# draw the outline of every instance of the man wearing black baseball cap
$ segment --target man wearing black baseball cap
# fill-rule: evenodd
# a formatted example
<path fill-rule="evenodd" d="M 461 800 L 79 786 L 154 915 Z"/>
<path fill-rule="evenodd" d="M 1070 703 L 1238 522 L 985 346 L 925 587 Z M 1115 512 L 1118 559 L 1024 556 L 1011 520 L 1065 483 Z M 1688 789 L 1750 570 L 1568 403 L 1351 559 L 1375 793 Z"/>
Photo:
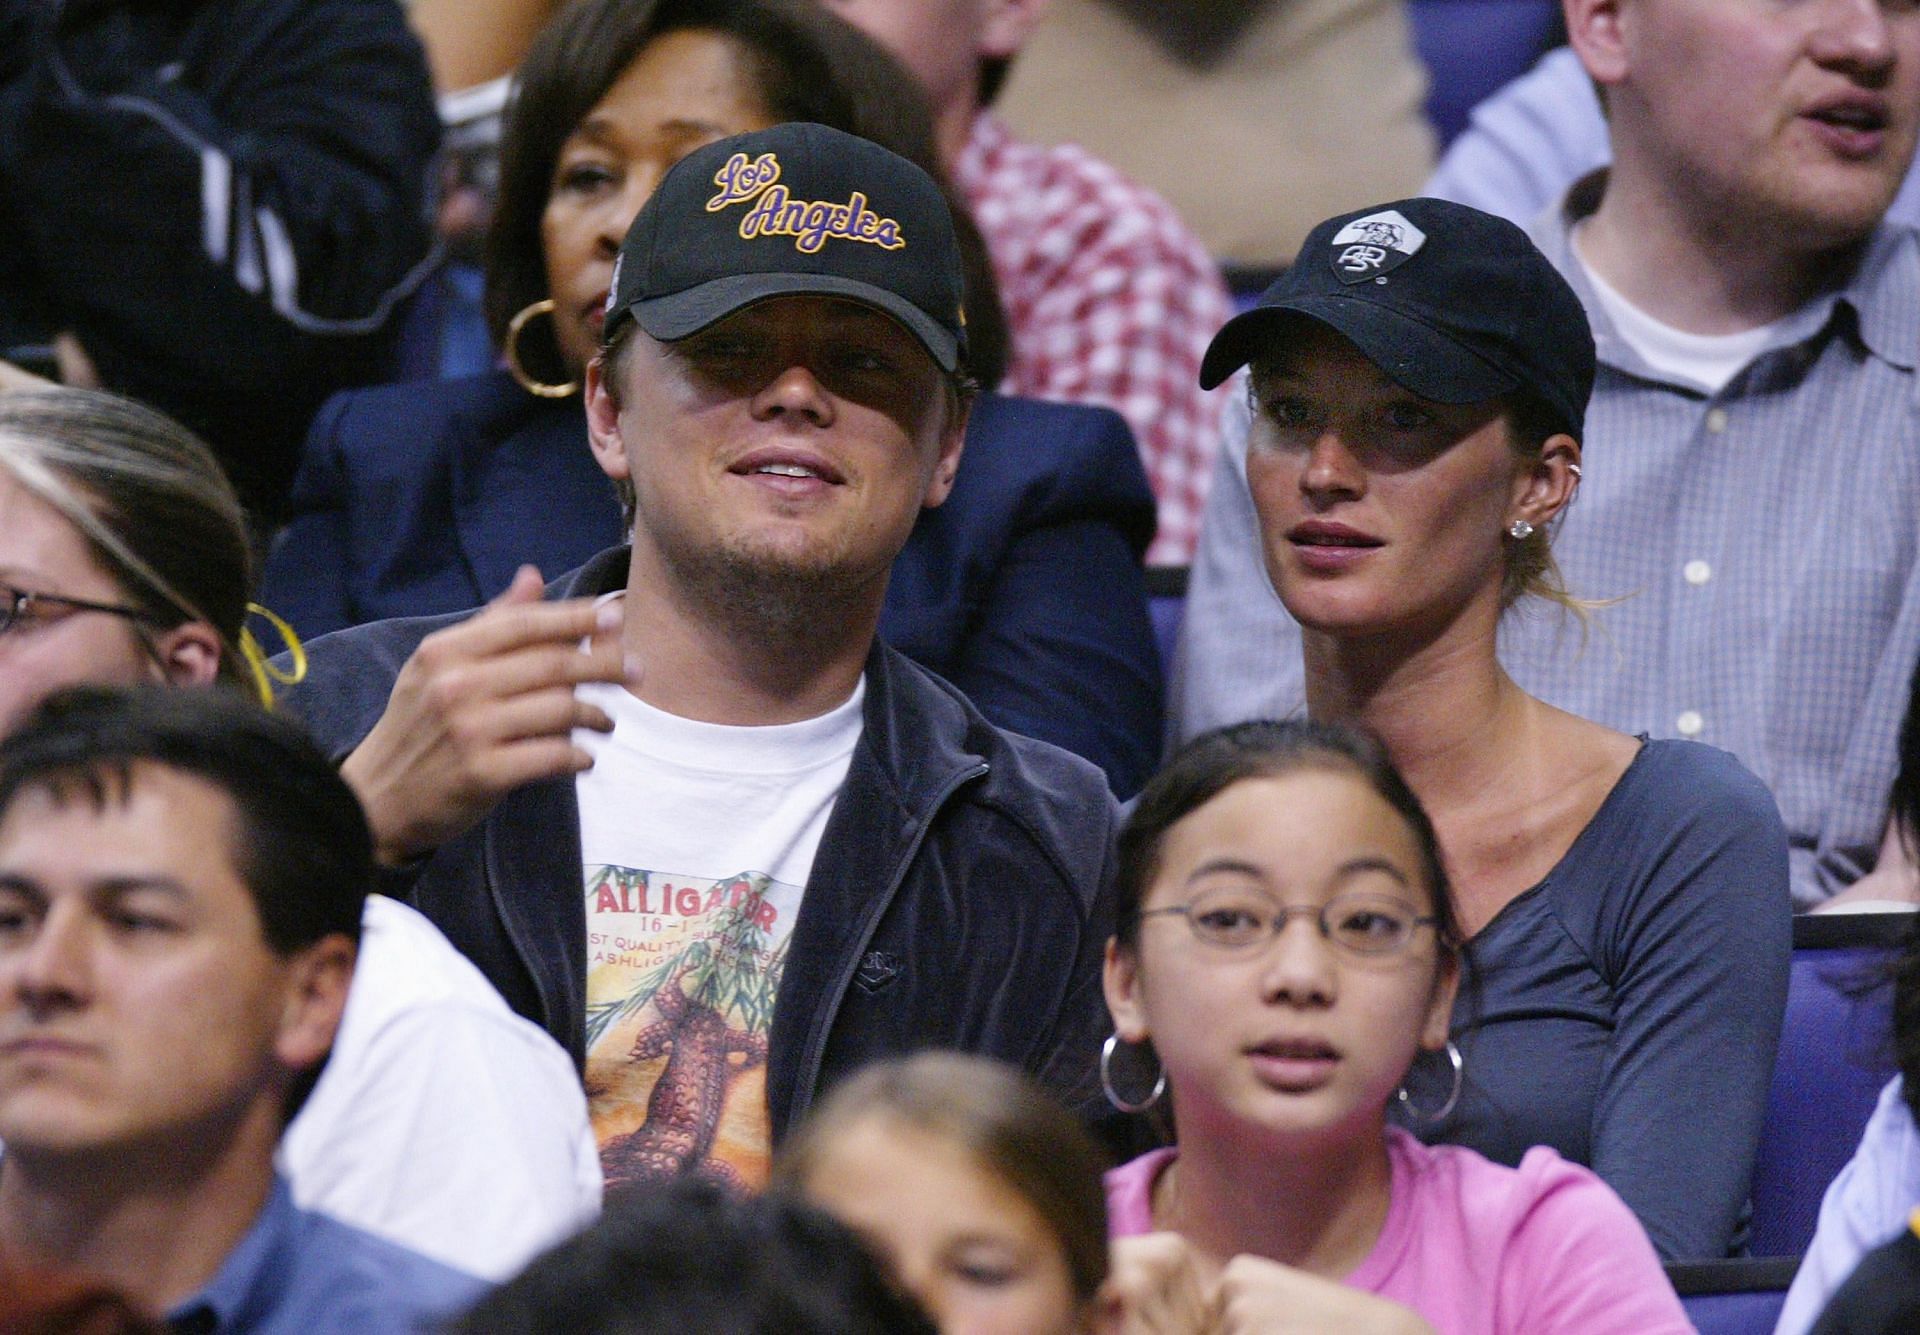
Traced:
<path fill-rule="evenodd" d="M 1106 869 L 1116 810 L 1099 770 L 1053 747 L 997 731 L 959 693 L 874 640 L 889 568 L 923 507 L 941 504 L 953 482 L 970 398 L 960 259 L 940 189 L 922 170 L 869 143 L 814 124 L 789 124 L 701 147 L 666 174 L 623 242 L 609 300 L 603 353 L 586 374 L 587 415 L 594 456 L 624 491 L 632 545 L 605 552 L 546 592 L 531 569 L 477 616 L 379 622 L 321 640 L 297 699 L 375 810 L 382 852 L 412 896 L 522 1012 L 544 1024 L 582 1063 L 610 1184 L 692 1171 L 733 1183 L 762 1179 L 770 1146 L 824 1085 L 871 1058 L 929 1046 L 965 1047 L 1025 1067 L 1070 1099 L 1087 1099 L 1100 1032 L 1099 963 L 1111 922 Z"/>

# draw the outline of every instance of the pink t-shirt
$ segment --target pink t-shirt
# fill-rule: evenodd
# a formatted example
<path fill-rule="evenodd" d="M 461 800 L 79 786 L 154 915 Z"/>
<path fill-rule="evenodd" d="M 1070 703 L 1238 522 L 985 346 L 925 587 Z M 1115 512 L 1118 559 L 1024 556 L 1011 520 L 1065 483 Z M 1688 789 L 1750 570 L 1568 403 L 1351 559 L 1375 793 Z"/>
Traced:
<path fill-rule="evenodd" d="M 1426 1146 L 1402 1130 L 1388 1128 L 1391 1196 L 1385 1225 L 1371 1253 L 1345 1278 L 1348 1285 L 1412 1307 L 1443 1335 L 1486 1335 L 1490 1332 L 1649 1335 L 1693 1331 L 1647 1237 L 1631 1212 L 1597 1176 L 1542 1146 L 1529 1150 L 1517 1169 L 1500 1166 L 1461 1146 Z M 1105 1179 L 1111 1236 L 1122 1237 L 1152 1232 L 1151 1195 L 1154 1182 L 1177 1152 L 1163 1148 L 1109 1171 Z"/>

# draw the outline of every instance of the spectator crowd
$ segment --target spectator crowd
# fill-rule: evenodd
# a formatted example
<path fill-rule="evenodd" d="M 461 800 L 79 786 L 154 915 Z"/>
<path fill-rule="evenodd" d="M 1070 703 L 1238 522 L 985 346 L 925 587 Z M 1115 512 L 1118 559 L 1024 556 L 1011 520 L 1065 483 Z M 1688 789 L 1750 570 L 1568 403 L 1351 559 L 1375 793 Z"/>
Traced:
<path fill-rule="evenodd" d="M 1348 1332 L 1897 1332 L 1920 1324 L 1920 532 L 1920 8 L 1874 0 L 0 0 L 0 1332 Z M 1878 1102 L 1797 1076 L 1806 1058 L 1843 1049 Z M 1847 942 L 1852 974 L 1815 974 L 1802 945 Z M 1457 125 L 1433 109 L 1467 83 L 1494 89 Z M 1817 990 L 1860 1022 L 1791 1023 Z"/>

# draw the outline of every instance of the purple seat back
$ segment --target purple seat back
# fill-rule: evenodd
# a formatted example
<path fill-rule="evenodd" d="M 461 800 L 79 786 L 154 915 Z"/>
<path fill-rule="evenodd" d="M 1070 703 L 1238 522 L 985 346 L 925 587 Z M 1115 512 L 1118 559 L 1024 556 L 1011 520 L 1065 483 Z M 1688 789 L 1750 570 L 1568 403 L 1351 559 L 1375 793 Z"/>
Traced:
<path fill-rule="evenodd" d="M 1795 921 L 1795 945 L 1786 1015 L 1751 1190 L 1753 1209 L 1750 1250 L 1754 1256 L 1798 1256 L 1811 1240 L 1823 1192 L 1853 1153 L 1881 1089 L 1893 1072 L 1888 1042 L 1889 994 L 1884 977 L 1911 916 L 1904 914 L 1803 916 Z"/>

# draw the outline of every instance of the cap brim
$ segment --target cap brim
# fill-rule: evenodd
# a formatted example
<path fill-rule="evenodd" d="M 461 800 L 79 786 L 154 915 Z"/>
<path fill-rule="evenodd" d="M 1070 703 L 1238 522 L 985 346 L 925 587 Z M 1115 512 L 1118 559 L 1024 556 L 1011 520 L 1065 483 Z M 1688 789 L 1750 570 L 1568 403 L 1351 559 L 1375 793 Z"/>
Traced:
<path fill-rule="evenodd" d="M 1278 304 L 1256 307 L 1233 318 L 1216 334 L 1203 359 L 1199 383 L 1210 390 L 1272 346 L 1286 315 L 1303 315 L 1323 323 L 1344 336 L 1398 385 L 1423 398 L 1442 403 L 1469 403 L 1511 392 L 1520 384 L 1514 375 L 1497 367 L 1452 336 L 1402 312 L 1373 301 L 1336 294 L 1315 293 L 1286 298 Z"/>
<path fill-rule="evenodd" d="M 833 275 L 800 273 L 780 274 L 754 273 L 726 276 L 678 292 L 635 302 L 629 309 L 638 326 L 655 339 L 669 343 L 685 338 L 750 305 L 779 296 L 812 295 L 841 298 L 870 306 L 893 318 L 915 336 L 942 370 L 951 373 L 959 368 L 960 343 L 957 337 L 914 303 L 882 287 Z"/>

